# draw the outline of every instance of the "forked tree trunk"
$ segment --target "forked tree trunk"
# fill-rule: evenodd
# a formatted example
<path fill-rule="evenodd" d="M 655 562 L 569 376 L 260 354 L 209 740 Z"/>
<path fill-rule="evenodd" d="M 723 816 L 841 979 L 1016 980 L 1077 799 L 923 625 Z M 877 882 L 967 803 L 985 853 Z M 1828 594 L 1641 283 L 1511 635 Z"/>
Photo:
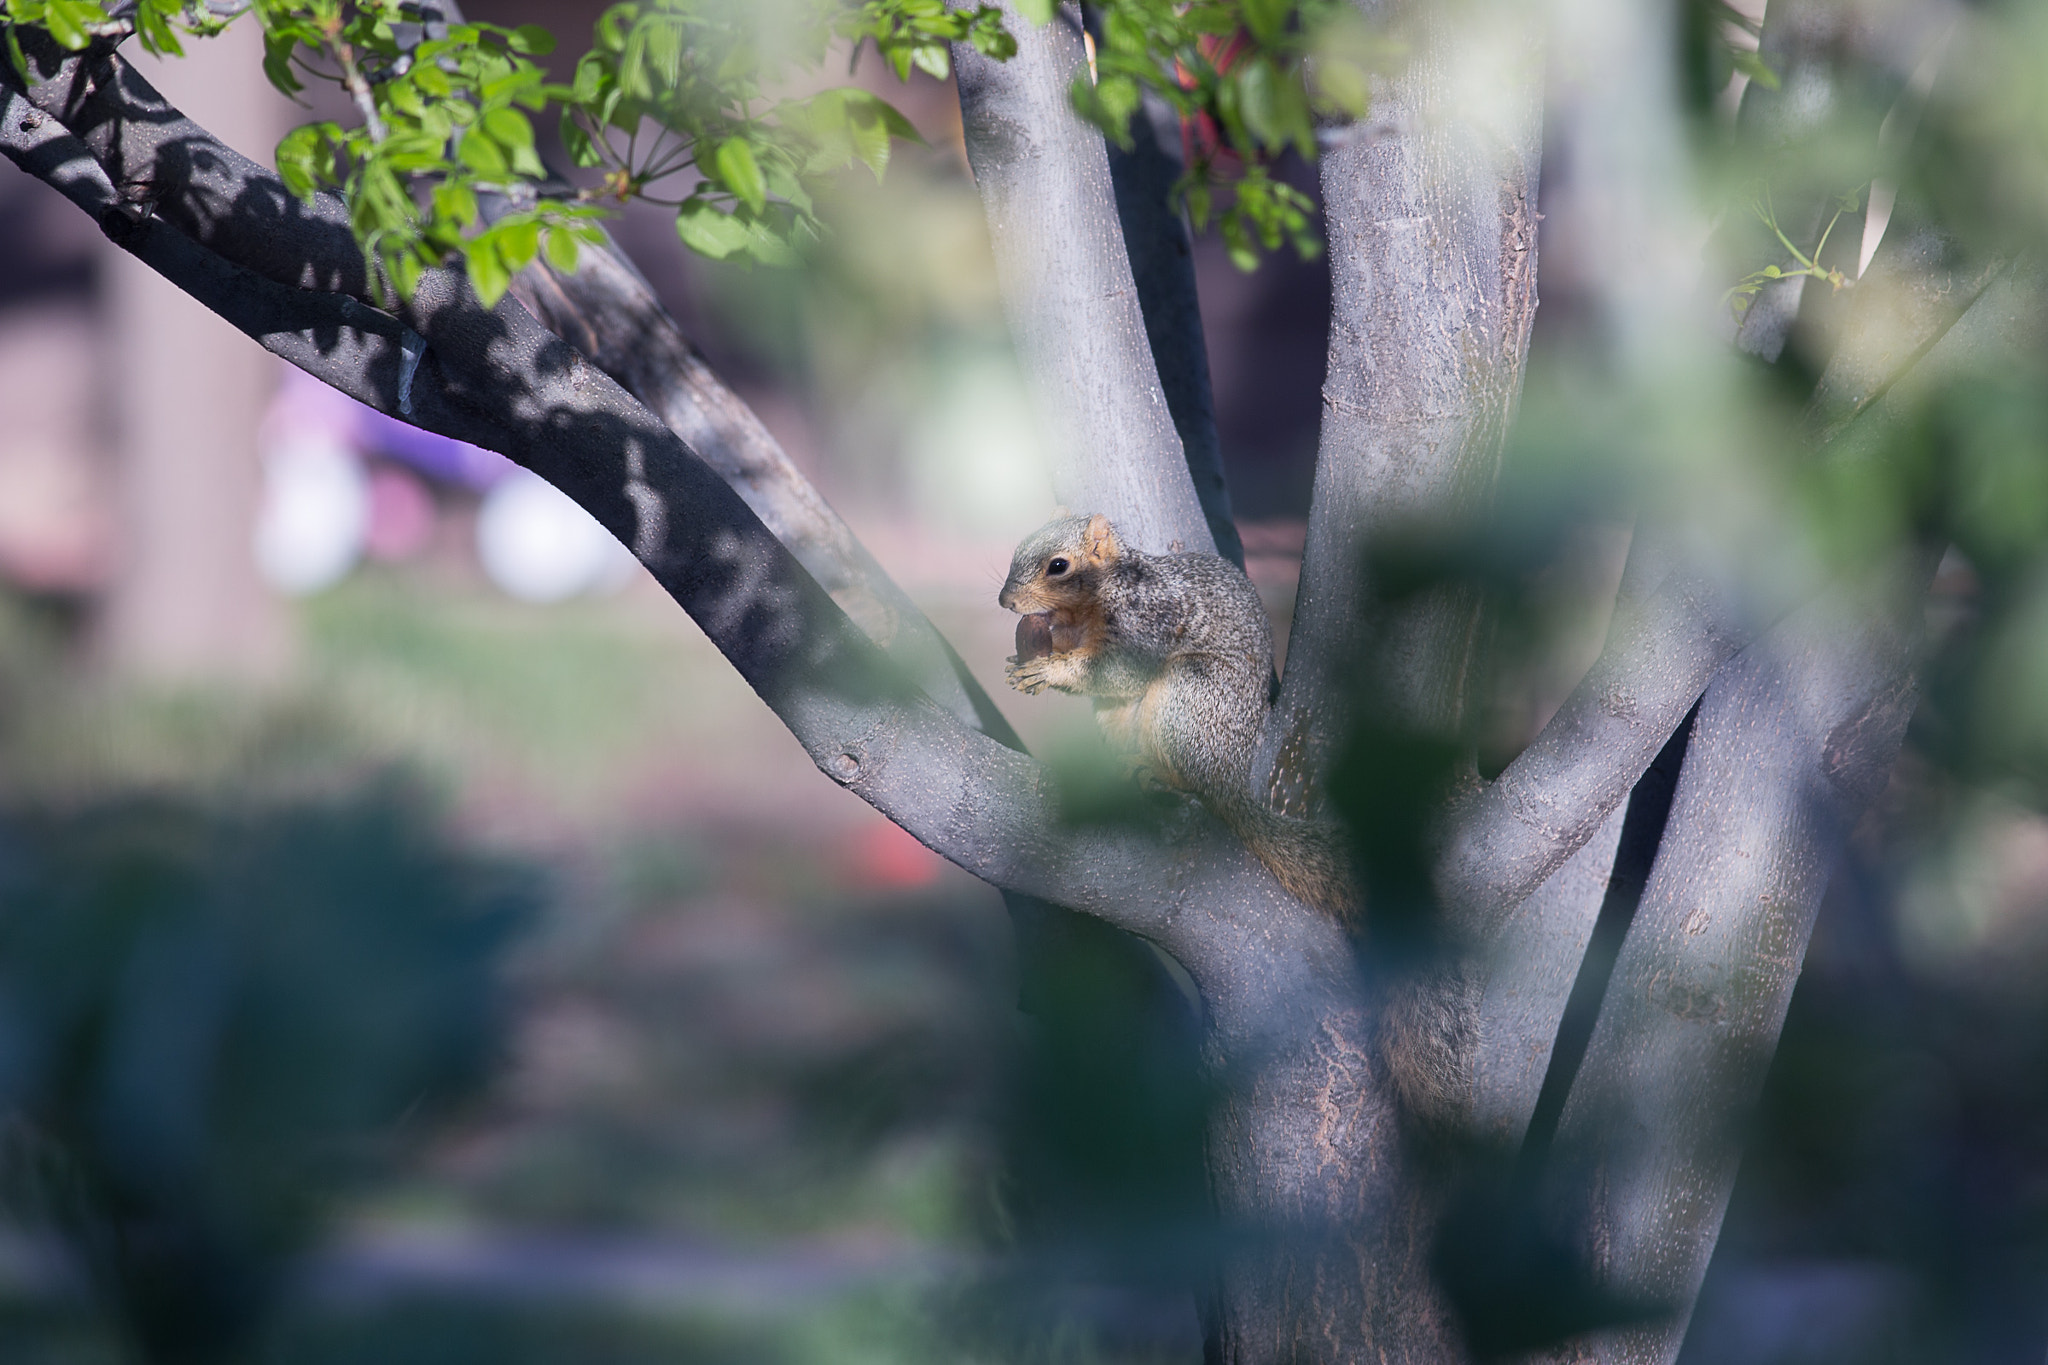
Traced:
<path fill-rule="evenodd" d="M 1203 998 L 1206 1060 L 1219 1087 L 1207 1151 L 1220 1243 L 1204 1298 L 1211 1361 L 1255 1365 L 1462 1361 L 1469 1351 L 1431 1267 L 1451 1163 L 1395 1101 L 1379 1017 L 1401 973 L 1327 916 L 1293 901 L 1213 819 L 1192 804 L 1146 828 L 1065 822 L 1050 774 L 1012 747 L 1000 717 L 935 634 L 683 344 L 616 270 L 569 282 L 553 335 L 511 299 L 485 310 L 457 272 L 432 270 L 397 315 L 381 310 L 338 200 L 301 201 L 169 107 L 109 49 L 76 56 L 34 43 L 26 79 L 0 63 L 0 151 L 68 196 L 121 246 L 279 355 L 389 414 L 505 452 L 559 484 L 627 543 L 802 742 L 823 771 L 941 853 L 1007 892 L 1069 907 L 1150 940 L 1184 966 Z M 1762 1077 L 1825 871 L 1828 846 L 1879 782 L 1905 718 L 1918 565 L 1894 592 L 1796 613 L 1731 670 L 1748 637 L 1695 574 L 1643 551 L 1603 658 L 1535 743 L 1487 787 L 1474 777 L 1443 821 L 1432 888 L 1458 953 L 1523 941 L 1546 955 L 1484 1044 L 1532 1065 L 1474 1068 L 1464 1022 L 1436 1029 L 1448 1106 L 1511 1138 L 1527 1121 L 1628 793 L 1702 695 L 1698 761 L 1679 776 L 1665 859 L 1647 876 L 1645 932 L 1619 954 L 1614 1007 L 1593 1033 L 1558 1130 L 1603 1178 L 1561 1196 L 1602 1239 L 1589 1263 L 1617 1292 L 1658 1295 L 1675 1311 L 1654 1327 L 1586 1342 L 1587 1359 L 1668 1362 L 1725 1202 L 1734 1151 L 1714 1122 Z M 1285 808 L 1315 807 L 1314 777 L 1358 718 L 1353 678 L 1369 657 L 1375 722 L 1442 741 L 1460 734 L 1477 636 L 1474 604 L 1447 592 L 1390 610 L 1359 571 L 1360 551 L 1406 525 L 1454 523 L 1485 505 L 1519 389 L 1534 299 L 1535 57 L 1526 14 L 1512 4 L 1433 7 L 1411 34 L 1412 59 L 1324 166 L 1336 292 L 1323 446 L 1289 674 L 1262 745 L 1259 790 Z M 1026 51 L 1005 68 L 961 56 L 967 130 L 1025 366 L 1047 403 L 1057 495 L 1120 521 L 1149 549 L 1206 543 L 1220 503 L 1205 496 L 1213 443 L 1181 441 L 1200 405 L 1168 406 L 1148 335 L 1121 242 L 1109 163 L 1063 102 L 1080 50 L 1071 26 L 1032 30 L 1013 17 Z M 1826 430 L 1852 434 L 1898 394 L 1895 364 L 1850 356 Z M 1907 366 L 1935 345 L 1977 293 L 1940 286 L 1913 316 Z M 1946 348 L 1992 343 L 2043 291 L 1998 291 Z M 1682 1087 L 1694 1062 L 1712 1071 L 1717 1113 L 1687 1110 Z M 1654 1144 L 1616 1150 L 1616 1124 L 1642 1104 Z M 576 333 L 605 315 L 639 341 Z M 1685 1209 L 1660 1208 L 1657 1191 L 1683 1188 Z M 1651 1267 L 1642 1283 L 1616 1247 Z"/>

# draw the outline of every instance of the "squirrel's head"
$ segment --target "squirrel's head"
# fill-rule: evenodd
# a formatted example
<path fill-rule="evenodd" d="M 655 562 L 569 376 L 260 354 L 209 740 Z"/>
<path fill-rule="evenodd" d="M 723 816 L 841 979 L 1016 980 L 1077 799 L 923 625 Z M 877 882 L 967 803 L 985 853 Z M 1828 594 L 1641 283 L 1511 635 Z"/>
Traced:
<path fill-rule="evenodd" d="M 1104 570 L 1123 554 L 1123 547 L 1110 521 L 1102 515 L 1057 517 L 1026 537 L 1016 550 L 998 601 L 1001 606 L 1025 614 L 1049 612 L 1083 603 L 1091 596 Z"/>

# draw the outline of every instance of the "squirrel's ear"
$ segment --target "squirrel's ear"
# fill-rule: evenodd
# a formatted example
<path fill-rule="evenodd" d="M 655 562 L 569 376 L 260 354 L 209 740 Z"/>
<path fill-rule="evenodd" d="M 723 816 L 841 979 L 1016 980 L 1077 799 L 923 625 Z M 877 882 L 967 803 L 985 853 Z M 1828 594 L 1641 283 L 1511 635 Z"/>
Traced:
<path fill-rule="evenodd" d="M 1070 509 L 1064 504 L 1060 504 L 1053 510 L 1052 519 L 1056 520 L 1060 520 L 1069 518 L 1073 515 Z"/>
<path fill-rule="evenodd" d="M 1120 553 L 1120 544 L 1113 528 L 1106 516 L 1096 513 L 1089 518 L 1083 534 L 1084 546 L 1089 557 L 1097 561 L 1107 561 L 1116 558 Z"/>

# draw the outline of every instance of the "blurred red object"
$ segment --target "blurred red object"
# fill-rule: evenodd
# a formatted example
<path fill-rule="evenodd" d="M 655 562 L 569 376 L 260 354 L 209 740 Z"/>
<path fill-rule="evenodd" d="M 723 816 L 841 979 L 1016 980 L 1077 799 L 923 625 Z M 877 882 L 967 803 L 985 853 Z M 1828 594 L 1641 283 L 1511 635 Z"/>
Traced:
<path fill-rule="evenodd" d="M 1209 166 L 1226 174 L 1234 174 L 1241 169 L 1241 157 L 1223 141 L 1220 127 L 1210 114 L 1200 113 L 1180 120 L 1185 164 L 1190 167 Z M 1252 41 L 1247 30 L 1240 29 L 1227 37 L 1204 35 L 1197 39 L 1198 50 L 1218 73 L 1228 72 Z M 1183 64 L 1175 63 L 1180 86 L 1188 90 L 1196 89 L 1199 81 Z"/>
<path fill-rule="evenodd" d="M 893 888 L 910 888 L 927 886 L 938 878 L 944 861 L 900 827 L 878 819 L 857 836 L 852 852 L 850 873 L 857 882 L 869 886 Z"/>

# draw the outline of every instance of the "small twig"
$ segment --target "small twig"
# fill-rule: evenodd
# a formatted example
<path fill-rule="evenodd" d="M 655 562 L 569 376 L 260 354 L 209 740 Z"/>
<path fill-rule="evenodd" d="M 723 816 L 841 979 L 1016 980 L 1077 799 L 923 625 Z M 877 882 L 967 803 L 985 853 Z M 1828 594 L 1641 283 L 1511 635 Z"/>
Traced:
<path fill-rule="evenodd" d="M 1769 265 L 1744 277 L 1724 293 L 1723 301 L 1739 316 L 1745 312 L 1755 296 L 1765 284 L 1782 279 L 1809 277 L 1825 280 L 1837 291 L 1851 286 L 1852 282 L 1841 270 L 1825 268 L 1818 264 L 1834 227 L 1849 207 L 1846 203 L 1838 208 L 1825 227 L 1811 256 L 1804 253 L 1786 236 L 1776 219 L 1774 205 L 1767 189 L 1763 201 L 1753 208 L 1759 219 L 1772 231 L 1796 264 L 1793 269 Z"/>
<path fill-rule="evenodd" d="M 344 85 L 365 119 L 365 125 L 374 143 L 382 143 L 386 136 L 386 129 L 376 107 L 373 95 L 366 80 L 354 61 L 351 46 L 337 41 L 334 45 L 335 55 L 342 68 Z"/>

